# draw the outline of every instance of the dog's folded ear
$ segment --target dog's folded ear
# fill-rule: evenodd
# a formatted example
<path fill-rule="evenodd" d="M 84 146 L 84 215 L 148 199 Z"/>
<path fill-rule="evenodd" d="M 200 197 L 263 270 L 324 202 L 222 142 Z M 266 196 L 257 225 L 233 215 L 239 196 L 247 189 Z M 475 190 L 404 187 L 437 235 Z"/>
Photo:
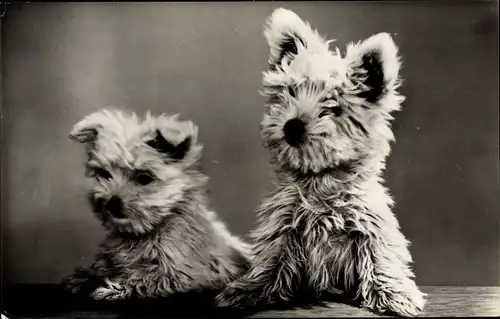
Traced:
<path fill-rule="evenodd" d="M 174 144 L 165 139 L 159 129 L 156 130 L 156 135 L 154 139 L 147 142 L 146 144 L 151 147 L 155 149 L 159 152 L 167 155 L 171 158 L 175 160 L 181 160 L 185 157 L 191 146 L 192 141 L 190 136 L 186 137 L 183 141 L 177 144 Z"/>
<path fill-rule="evenodd" d="M 376 103 L 390 90 L 397 88 L 398 82 L 398 76 L 401 65 L 400 59 L 398 55 L 398 49 L 389 33 L 380 33 L 370 37 L 362 42 L 348 44 L 345 60 L 353 71 L 351 78 L 351 82 L 361 84 L 360 93 L 357 95 L 370 103 Z"/>
<path fill-rule="evenodd" d="M 97 140 L 98 136 L 103 134 L 103 128 L 106 127 L 107 131 L 115 129 L 117 123 L 124 122 L 128 118 L 121 111 L 112 109 L 102 109 L 102 110 L 92 113 L 86 116 L 74 125 L 69 135 L 69 139 L 82 143 L 93 144 Z M 131 120 L 137 121 L 136 113 L 132 113 Z"/>
<path fill-rule="evenodd" d="M 274 69 L 282 63 L 284 58 L 289 62 L 293 60 L 299 51 L 306 49 L 313 52 L 328 50 L 328 43 L 321 37 L 317 31 L 312 29 L 308 22 L 303 21 L 292 11 L 282 8 L 277 8 L 267 20 L 264 30 L 264 34 L 270 48 L 269 65 L 269 69 Z"/>
<path fill-rule="evenodd" d="M 85 117 L 74 125 L 69 135 L 69 139 L 82 143 L 91 143 L 95 141 L 98 135 L 99 130 L 102 128 L 103 116 L 103 111 L 99 111 L 91 114 Z"/>
<path fill-rule="evenodd" d="M 189 165 L 197 161 L 201 155 L 202 146 L 198 142 L 198 126 L 191 121 L 180 120 L 178 115 L 174 115 L 168 116 L 164 114 L 156 117 L 151 115 L 149 111 L 143 124 L 148 132 L 145 144 L 158 152 L 167 163 L 180 162 Z"/>

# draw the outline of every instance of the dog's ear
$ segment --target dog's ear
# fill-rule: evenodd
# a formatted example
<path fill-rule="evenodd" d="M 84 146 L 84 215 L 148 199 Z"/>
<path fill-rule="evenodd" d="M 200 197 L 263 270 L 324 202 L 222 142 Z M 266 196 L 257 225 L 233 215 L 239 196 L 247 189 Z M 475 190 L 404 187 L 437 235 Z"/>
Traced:
<path fill-rule="evenodd" d="M 144 124 L 150 131 L 154 132 L 153 137 L 146 140 L 144 143 L 163 155 L 168 162 L 177 162 L 181 161 L 185 163 L 189 163 L 198 159 L 202 148 L 198 143 L 197 139 L 198 135 L 198 127 L 191 121 L 180 120 L 178 114 L 169 116 L 164 114 L 154 118 L 148 111 Z"/>
<path fill-rule="evenodd" d="M 74 125 L 69 135 L 69 139 L 82 143 L 93 143 L 97 138 L 100 129 L 102 129 L 103 116 L 103 112 L 101 111 L 88 115 Z"/>
<path fill-rule="evenodd" d="M 312 29 L 308 22 L 301 20 L 293 11 L 281 8 L 277 8 L 267 20 L 264 30 L 264 34 L 270 48 L 269 65 L 269 69 L 274 69 L 282 63 L 283 59 L 287 59 L 288 62 L 294 59 L 298 52 L 305 49 L 312 50 L 328 50 L 328 43 L 319 35 L 317 31 Z"/>
<path fill-rule="evenodd" d="M 174 160 L 182 160 L 186 155 L 190 149 L 192 142 L 191 136 L 184 137 L 184 140 L 179 143 L 175 144 L 169 141 L 164 137 L 159 129 L 157 129 L 155 138 L 145 143 L 149 146 L 155 149 L 159 152 L 166 155 L 170 158 Z"/>
<path fill-rule="evenodd" d="M 105 127 L 109 129 L 116 125 L 117 121 L 122 121 L 125 117 L 123 113 L 117 110 L 102 109 L 102 110 L 92 113 L 86 116 L 81 120 L 74 125 L 69 135 L 69 139 L 82 143 L 93 144 L 97 139 L 99 135 L 103 133 L 103 128 Z M 135 113 L 133 113 L 131 118 L 136 119 Z"/>
<path fill-rule="evenodd" d="M 360 91 L 357 95 L 370 103 L 375 103 L 391 90 L 396 88 L 398 83 L 398 77 L 401 64 L 398 54 L 398 49 L 389 33 L 380 33 L 370 37 L 362 42 L 348 45 L 345 59 L 348 64 L 353 70 L 351 77 L 352 82 L 361 84 Z"/>

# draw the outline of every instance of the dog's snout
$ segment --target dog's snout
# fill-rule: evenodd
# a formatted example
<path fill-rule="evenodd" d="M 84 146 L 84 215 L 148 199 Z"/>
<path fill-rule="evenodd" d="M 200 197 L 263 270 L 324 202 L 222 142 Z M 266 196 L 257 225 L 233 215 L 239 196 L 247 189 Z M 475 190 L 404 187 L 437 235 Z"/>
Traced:
<path fill-rule="evenodd" d="M 283 130 L 286 142 L 292 146 L 297 146 L 304 142 L 306 130 L 305 129 L 305 123 L 301 120 L 297 118 L 289 120 L 285 123 Z"/>
<path fill-rule="evenodd" d="M 105 206 L 106 211 L 111 215 L 116 218 L 121 218 L 125 217 L 123 210 L 123 204 L 122 200 L 118 197 L 116 196 L 112 196 L 107 202 Z"/>

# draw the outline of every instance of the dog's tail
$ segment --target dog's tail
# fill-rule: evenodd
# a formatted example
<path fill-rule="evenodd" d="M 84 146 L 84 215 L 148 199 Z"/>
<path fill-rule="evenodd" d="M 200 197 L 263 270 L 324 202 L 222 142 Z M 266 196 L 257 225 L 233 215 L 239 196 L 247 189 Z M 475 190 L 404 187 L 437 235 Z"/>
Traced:
<path fill-rule="evenodd" d="M 221 234 L 225 242 L 239 254 L 249 262 L 251 262 L 253 258 L 252 250 L 252 245 L 248 243 L 244 240 L 238 236 L 233 235 L 227 228 L 224 222 L 217 216 L 215 212 L 211 211 L 207 211 L 208 218 L 213 221 L 213 224 L 217 231 L 217 233 Z"/>

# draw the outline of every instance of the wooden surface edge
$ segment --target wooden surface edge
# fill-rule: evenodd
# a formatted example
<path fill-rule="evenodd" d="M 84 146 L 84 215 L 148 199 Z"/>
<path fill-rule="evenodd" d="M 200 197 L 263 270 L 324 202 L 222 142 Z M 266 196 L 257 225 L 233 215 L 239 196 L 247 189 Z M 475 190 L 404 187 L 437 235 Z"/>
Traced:
<path fill-rule="evenodd" d="M 469 317 L 473 316 L 496 317 L 500 316 L 500 286 L 488 287 L 476 287 L 422 286 L 421 290 L 428 294 L 426 307 L 420 317 Z M 97 308 L 74 309 L 64 303 L 61 308 L 48 310 L 50 303 L 61 306 L 62 299 L 57 300 L 58 296 L 50 286 L 46 288 L 35 285 L 23 285 L 22 289 L 18 289 L 19 296 L 10 295 L 10 301 L 6 303 L 7 308 L 2 308 L 2 312 L 7 311 L 8 319 L 35 318 L 100 318 L 104 319 L 111 318 L 123 318 L 115 309 Z M 271 310 L 254 313 L 246 317 L 259 318 L 268 318 L 301 317 L 305 318 L 320 317 L 379 317 L 375 314 L 357 307 L 335 302 L 331 302 L 324 306 L 312 306 L 308 308 L 298 307 L 282 310 Z M 139 311 L 130 316 L 136 318 L 158 318 L 170 316 L 168 311 L 163 315 L 151 316 Z M 170 314 L 175 317 L 182 317 L 182 307 L 186 309 L 199 307 L 188 302 L 181 306 L 181 313 Z M 16 314 L 16 311 L 31 309 L 31 314 Z M 200 316 L 215 316 L 207 312 L 200 311 Z M 40 302 L 45 313 L 35 311 L 36 307 L 40 307 Z M 13 297 L 18 305 L 16 309 L 12 308 Z M 2 307 L 4 307 L 4 297 L 2 297 Z M 1 295 L 5 295 L 3 286 Z"/>
<path fill-rule="evenodd" d="M 490 287 L 460 287 L 438 286 L 424 286 L 420 289 L 428 294 L 426 307 L 420 317 L 462 317 L 477 316 L 496 317 L 500 316 L 500 286 Z M 344 304 L 336 303 L 329 303 L 327 307 L 315 306 L 311 309 L 295 309 L 275 311 L 267 311 L 258 313 L 252 316 L 253 318 L 308 317 L 370 317 L 378 317 L 380 316 L 366 310 Z"/>

